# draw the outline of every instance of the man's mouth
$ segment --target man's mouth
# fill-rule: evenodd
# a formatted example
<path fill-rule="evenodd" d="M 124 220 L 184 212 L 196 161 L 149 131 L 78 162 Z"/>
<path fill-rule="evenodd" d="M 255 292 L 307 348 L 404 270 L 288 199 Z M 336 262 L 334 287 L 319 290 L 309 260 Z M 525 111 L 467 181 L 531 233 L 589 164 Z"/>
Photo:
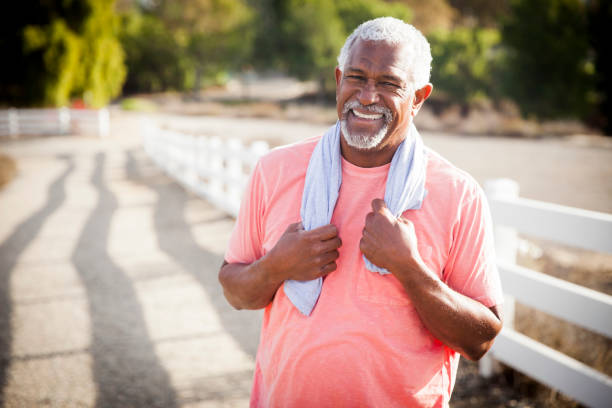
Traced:
<path fill-rule="evenodd" d="M 357 117 L 362 119 L 373 120 L 377 120 L 382 118 L 384 114 L 378 113 L 372 113 L 368 114 L 360 112 L 354 109 L 351 109 L 351 112 Z"/>

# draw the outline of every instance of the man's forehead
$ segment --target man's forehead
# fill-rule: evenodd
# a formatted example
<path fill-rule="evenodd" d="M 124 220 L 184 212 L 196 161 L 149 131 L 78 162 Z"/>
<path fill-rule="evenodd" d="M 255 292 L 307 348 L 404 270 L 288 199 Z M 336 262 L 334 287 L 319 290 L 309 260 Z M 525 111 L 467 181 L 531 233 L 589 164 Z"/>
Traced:
<path fill-rule="evenodd" d="M 349 57 L 346 66 L 346 70 L 355 69 L 361 69 L 374 70 L 399 76 L 403 79 L 407 79 L 407 70 L 405 54 L 405 47 L 401 44 L 395 44 L 384 41 L 377 41 L 357 39 L 350 49 Z"/>

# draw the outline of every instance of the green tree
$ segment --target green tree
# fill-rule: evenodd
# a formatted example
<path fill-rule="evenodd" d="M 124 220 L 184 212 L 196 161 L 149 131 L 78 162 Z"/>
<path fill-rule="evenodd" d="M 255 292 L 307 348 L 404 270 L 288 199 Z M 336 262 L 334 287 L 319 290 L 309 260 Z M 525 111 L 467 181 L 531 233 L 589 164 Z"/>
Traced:
<path fill-rule="evenodd" d="M 186 57 L 193 68 L 195 76 L 193 82 L 194 89 L 200 89 L 203 84 L 209 81 L 213 81 L 221 74 L 229 70 L 236 69 L 249 60 L 252 51 L 254 14 L 252 9 L 244 0 L 161 0 L 154 11 L 174 37 L 179 47 L 183 49 Z"/>
<path fill-rule="evenodd" d="M 597 109 L 591 121 L 592 124 L 602 129 L 607 135 L 612 136 L 612 74 L 612 45 L 610 41 L 612 37 L 612 0 L 594 0 L 589 3 L 588 17 L 589 15 L 589 29 L 590 43 L 594 52 L 596 75 L 596 81 L 598 94 Z"/>
<path fill-rule="evenodd" d="M 3 52 L 10 64 L 3 64 L 0 73 L 7 85 L 0 92 L 0 98 L 5 103 L 13 105 L 42 105 L 61 106 L 67 104 L 71 98 L 84 98 L 92 106 L 102 106 L 119 93 L 125 74 L 122 50 L 117 39 L 117 23 L 114 11 L 114 0 L 63 0 L 41 2 L 27 1 L 14 3 L 15 13 L 4 13 L 3 21 L 2 46 Z"/>
<path fill-rule="evenodd" d="M 346 38 L 358 25 L 367 20 L 378 17 L 387 16 L 393 16 L 409 22 L 411 18 L 411 11 L 402 4 L 370 0 L 337 0 L 333 2 L 322 0 L 289 0 L 282 9 L 284 18 L 281 23 L 280 30 L 282 41 L 279 48 L 283 53 L 280 59 L 289 74 L 294 75 L 302 79 L 313 79 L 318 82 L 321 95 L 332 94 L 335 88 L 334 69 L 337 64 L 337 56 Z"/>
<path fill-rule="evenodd" d="M 436 31 L 428 36 L 430 42 L 433 60 L 432 65 L 432 83 L 450 102 L 460 104 L 465 108 L 477 101 L 490 98 L 497 95 L 494 75 L 498 61 L 498 51 L 496 47 L 500 41 L 500 36 L 498 31 L 494 29 L 483 29 L 460 27 L 453 30 Z"/>
<path fill-rule="evenodd" d="M 410 8 L 403 4 L 395 2 L 372 1 L 362 0 L 336 0 L 337 12 L 344 25 L 345 31 L 348 36 L 356 27 L 365 21 L 379 17 L 390 16 L 395 17 L 409 23 L 412 19 L 412 13 Z"/>
<path fill-rule="evenodd" d="M 131 10 L 122 16 L 122 28 L 120 37 L 126 56 L 126 63 L 128 71 L 123 89 L 123 93 L 150 92 L 160 92 L 166 90 L 180 90 L 187 89 L 193 86 L 193 68 L 185 54 L 184 50 L 177 42 L 172 34 L 165 26 L 161 20 L 153 15 L 135 10 Z"/>
<path fill-rule="evenodd" d="M 344 37 L 344 28 L 333 3 L 325 0 L 291 0 L 287 18 L 283 23 L 281 29 L 283 37 L 290 46 L 286 46 L 286 52 L 283 56 L 286 67 L 289 73 L 301 79 L 314 79 L 318 81 L 322 95 L 333 88 L 333 70 L 335 66 L 337 54 L 343 43 Z"/>
<path fill-rule="evenodd" d="M 515 100 L 524 114 L 545 118 L 566 117 L 584 118 L 593 107 L 593 88 L 594 66 L 591 60 L 585 6 L 580 0 L 513 0 L 510 6 L 510 15 L 504 22 L 502 28 L 502 40 L 508 51 L 506 63 L 505 92 Z"/>
<path fill-rule="evenodd" d="M 79 80 L 71 93 L 78 95 L 82 95 L 86 103 L 91 106 L 98 107 L 104 106 L 114 97 L 120 93 L 126 74 L 126 69 L 124 63 L 124 53 L 118 38 L 119 32 L 119 19 L 115 12 L 114 7 L 115 0 L 89 0 L 90 10 L 83 24 L 82 38 L 82 54 Z"/>

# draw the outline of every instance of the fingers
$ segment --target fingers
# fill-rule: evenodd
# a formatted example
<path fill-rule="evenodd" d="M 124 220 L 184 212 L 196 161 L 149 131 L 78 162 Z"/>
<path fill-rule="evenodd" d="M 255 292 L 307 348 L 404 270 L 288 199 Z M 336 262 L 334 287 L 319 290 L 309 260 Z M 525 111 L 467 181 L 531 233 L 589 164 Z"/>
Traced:
<path fill-rule="evenodd" d="M 302 222 L 300 220 L 300 222 L 289 224 L 285 231 L 286 232 L 294 232 L 299 231 L 304 229 Z"/>
<path fill-rule="evenodd" d="M 378 198 L 373 200 L 372 200 L 371 204 L 373 212 L 376 213 L 384 213 L 384 210 L 389 211 L 384 200 Z"/>
<path fill-rule="evenodd" d="M 325 241 L 337 237 L 338 233 L 336 226 L 332 224 L 328 224 L 317 228 L 315 228 L 306 232 L 307 236 L 308 236 L 314 240 Z"/>
<path fill-rule="evenodd" d="M 330 263 L 325 265 L 320 268 L 320 269 L 322 276 L 326 275 L 336 270 L 337 269 L 337 265 L 336 262 L 332 262 Z"/>

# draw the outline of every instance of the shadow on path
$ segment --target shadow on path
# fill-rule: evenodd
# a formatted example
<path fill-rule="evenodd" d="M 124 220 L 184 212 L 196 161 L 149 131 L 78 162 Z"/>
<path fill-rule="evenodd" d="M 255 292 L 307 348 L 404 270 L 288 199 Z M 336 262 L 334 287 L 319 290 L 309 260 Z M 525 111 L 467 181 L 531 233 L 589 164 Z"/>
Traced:
<path fill-rule="evenodd" d="M 253 357 L 256 353 L 259 337 L 261 322 L 260 313 L 251 311 L 235 311 L 226 301 L 217 277 L 217 272 L 223 261 L 222 257 L 207 250 L 199 245 L 191 231 L 191 226 L 186 222 L 184 214 L 189 195 L 181 186 L 165 177 L 159 169 L 153 166 L 150 160 L 143 153 L 137 160 L 136 153 L 141 151 L 131 150 L 127 152 L 126 172 L 130 180 L 142 184 L 155 191 L 158 195 L 154 212 L 154 221 L 156 234 L 160 248 L 188 273 L 194 276 L 206 292 L 223 326 L 224 330 L 232 336 L 244 352 Z M 208 222 L 221 220 L 217 218 Z"/>
<path fill-rule="evenodd" d="M 62 205 L 66 198 L 65 187 L 66 179 L 74 169 L 74 164 L 72 158 L 68 156 L 58 156 L 59 159 L 66 162 L 66 168 L 58 178 L 49 186 L 47 200 L 43 207 L 38 210 L 27 219 L 16 227 L 12 233 L 0 246 L 0 406 L 4 400 L 3 395 L 7 380 L 8 369 L 10 364 L 12 336 L 11 321 L 12 307 L 11 303 L 10 282 L 11 274 L 21 254 L 35 238 L 48 218 Z"/>
<path fill-rule="evenodd" d="M 107 245 L 112 217 L 118 206 L 116 198 L 106 185 L 103 174 L 105 159 L 104 153 L 97 153 L 95 161 L 96 165 L 91 181 L 99 193 L 97 205 L 89 217 L 83 229 L 72 257 L 72 261 L 76 268 L 87 291 L 92 329 L 91 353 L 93 360 L 93 373 L 97 391 L 96 407 L 172 408 L 177 406 L 176 394 L 171 385 L 169 376 L 158 360 L 146 326 L 144 316 L 131 281 L 113 261 L 107 251 Z"/>

